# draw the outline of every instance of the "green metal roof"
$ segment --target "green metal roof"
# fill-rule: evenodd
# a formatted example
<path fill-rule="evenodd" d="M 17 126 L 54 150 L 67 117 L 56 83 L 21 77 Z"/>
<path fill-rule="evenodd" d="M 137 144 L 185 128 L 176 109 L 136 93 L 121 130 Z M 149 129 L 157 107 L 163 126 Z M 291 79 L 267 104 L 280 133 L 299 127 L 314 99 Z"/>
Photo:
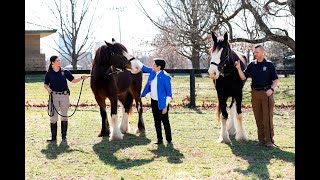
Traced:
<path fill-rule="evenodd" d="M 33 23 L 29 22 L 25 22 L 25 34 L 28 35 L 40 35 L 40 38 L 50 35 L 56 32 L 57 30 L 58 29 L 54 29 L 48 28 L 48 27 Z"/>
<path fill-rule="evenodd" d="M 40 34 L 40 38 L 50 35 L 56 32 L 58 30 L 54 29 L 52 30 L 25 30 L 25 35 L 36 35 Z"/>

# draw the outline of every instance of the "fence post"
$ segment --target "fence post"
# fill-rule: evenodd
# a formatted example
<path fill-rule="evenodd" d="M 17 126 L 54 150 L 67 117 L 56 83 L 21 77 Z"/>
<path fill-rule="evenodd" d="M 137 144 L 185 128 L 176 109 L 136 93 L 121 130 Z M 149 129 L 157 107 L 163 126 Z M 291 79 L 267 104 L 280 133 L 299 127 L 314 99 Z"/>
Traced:
<path fill-rule="evenodd" d="M 286 69 L 284 69 L 284 76 L 287 77 L 288 77 L 288 74 Z"/>
<path fill-rule="evenodd" d="M 190 71 L 190 103 L 189 108 L 194 108 L 196 106 L 195 101 L 195 71 L 196 70 L 192 69 Z"/>

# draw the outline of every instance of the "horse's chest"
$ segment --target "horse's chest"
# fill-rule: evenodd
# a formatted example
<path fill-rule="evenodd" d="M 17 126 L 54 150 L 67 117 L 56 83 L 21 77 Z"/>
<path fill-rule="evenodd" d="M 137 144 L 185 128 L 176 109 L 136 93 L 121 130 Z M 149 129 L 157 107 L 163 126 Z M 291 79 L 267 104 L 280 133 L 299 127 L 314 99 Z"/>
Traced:
<path fill-rule="evenodd" d="M 230 95 L 237 94 L 242 91 L 243 86 L 243 82 L 240 80 L 232 81 L 234 80 L 229 80 L 223 79 L 225 80 L 217 80 L 216 85 L 216 87 L 217 93 L 221 94 Z"/>

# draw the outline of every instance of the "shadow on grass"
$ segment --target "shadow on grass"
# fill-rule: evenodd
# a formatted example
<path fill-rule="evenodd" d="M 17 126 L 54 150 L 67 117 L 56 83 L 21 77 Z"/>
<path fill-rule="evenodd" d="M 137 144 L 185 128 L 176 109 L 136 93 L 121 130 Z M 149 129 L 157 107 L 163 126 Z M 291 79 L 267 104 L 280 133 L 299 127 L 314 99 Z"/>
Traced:
<path fill-rule="evenodd" d="M 108 138 L 110 137 L 104 137 L 101 142 L 97 143 L 93 147 L 94 152 L 99 156 L 100 160 L 107 164 L 114 166 L 117 169 L 127 169 L 136 166 L 138 166 L 146 164 L 151 162 L 155 159 L 138 159 L 122 158 L 118 158 L 115 154 L 118 150 L 125 149 L 130 147 L 149 144 L 151 141 L 150 139 L 146 138 L 145 134 L 136 135 L 132 134 L 124 134 L 123 139 L 118 141 L 109 141 Z"/>
<path fill-rule="evenodd" d="M 170 145 L 164 146 L 162 143 L 160 146 L 159 144 L 156 150 L 151 150 L 151 152 L 155 154 L 157 157 L 166 156 L 169 163 L 177 164 L 179 163 L 183 163 L 182 158 L 184 158 L 184 156 L 180 151 L 175 149 L 174 146 L 175 145 Z"/>
<path fill-rule="evenodd" d="M 228 144 L 231 149 L 234 155 L 238 156 L 247 161 L 249 165 L 247 169 L 242 169 L 236 168 L 235 171 L 240 172 L 247 176 L 253 175 L 254 174 L 259 179 L 270 179 L 269 170 L 268 172 L 268 167 L 267 167 L 270 162 L 271 159 L 278 159 L 282 160 L 286 162 L 291 162 L 294 166 L 295 158 L 295 154 L 291 152 L 281 150 L 280 148 L 271 148 L 263 146 L 257 144 L 257 141 L 254 141 L 250 140 L 246 142 L 237 142 L 234 138 L 231 138 L 232 144 Z"/>
<path fill-rule="evenodd" d="M 57 141 L 49 143 L 48 142 L 47 149 L 43 149 L 42 148 L 41 153 L 45 154 L 48 159 L 56 159 L 58 156 L 59 155 L 63 153 L 69 153 L 74 151 L 78 151 L 83 152 L 85 151 L 74 149 L 69 149 L 69 145 L 66 143 L 60 143 L 58 147 L 57 142 Z"/>

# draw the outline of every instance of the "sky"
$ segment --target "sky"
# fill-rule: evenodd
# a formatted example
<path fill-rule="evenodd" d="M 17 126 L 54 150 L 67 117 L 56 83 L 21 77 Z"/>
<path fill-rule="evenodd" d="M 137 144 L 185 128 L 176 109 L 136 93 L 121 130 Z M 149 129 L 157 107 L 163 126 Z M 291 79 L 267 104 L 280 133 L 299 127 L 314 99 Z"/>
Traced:
<path fill-rule="evenodd" d="M 136 0 L 100 0 L 100 5 L 101 9 L 95 14 L 103 14 L 99 24 L 95 29 L 95 33 L 93 38 L 95 42 L 111 41 L 111 38 L 115 38 L 120 43 L 120 31 L 121 33 L 121 41 L 127 48 L 130 52 L 137 51 L 147 51 L 152 48 L 141 45 L 141 42 L 146 41 L 152 41 L 153 37 L 158 33 L 158 30 L 142 12 L 138 9 Z M 52 27 L 48 18 L 50 18 L 50 11 L 47 9 L 46 4 L 49 0 L 25 0 L 25 21 L 43 25 L 47 27 Z M 140 0 L 140 1 L 150 14 L 154 18 L 161 15 L 161 11 L 154 0 Z M 47 54 L 51 54 L 55 52 L 48 44 L 53 44 L 53 38 L 57 39 L 58 37 L 57 33 L 43 38 L 41 38 L 41 52 Z M 119 17 L 118 15 L 118 11 L 113 8 L 119 7 L 124 10 L 119 11 Z"/>
<path fill-rule="evenodd" d="M 111 41 L 111 38 L 115 38 L 120 43 L 120 31 L 121 33 L 121 43 L 123 43 L 131 53 L 138 51 L 149 51 L 153 48 L 149 46 L 144 46 L 142 42 L 147 41 L 151 42 L 154 37 L 159 31 L 142 12 L 137 8 L 137 0 L 100 0 L 100 10 L 95 13 L 98 14 L 103 14 L 99 24 L 95 29 L 95 33 L 93 37 L 90 37 L 96 42 Z M 53 27 L 48 20 L 51 14 L 46 5 L 50 0 L 25 0 L 25 20 L 34 23 L 49 27 Z M 153 19 L 155 19 L 160 16 L 162 12 L 160 7 L 157 4 L 157 0 L 139 0 Z M 55 51 L 50 48 L 48 44 L 53 44 L 53 38 L 58 39 L 58 33 L 56 33 L 47 37 L 41 38 L 41 52 L 46 54 L 55 54 Z M 286 28 L 290 22 L 285 22 L 277 20 L 274 24 L 280 24 L 276 27 Z M 294 38 L 295 31 L 294 28 L 289 31 L 290 36 Z M 118 7 L 124 9 L 118 15 L 117 10 L 111 10 Z"/>

